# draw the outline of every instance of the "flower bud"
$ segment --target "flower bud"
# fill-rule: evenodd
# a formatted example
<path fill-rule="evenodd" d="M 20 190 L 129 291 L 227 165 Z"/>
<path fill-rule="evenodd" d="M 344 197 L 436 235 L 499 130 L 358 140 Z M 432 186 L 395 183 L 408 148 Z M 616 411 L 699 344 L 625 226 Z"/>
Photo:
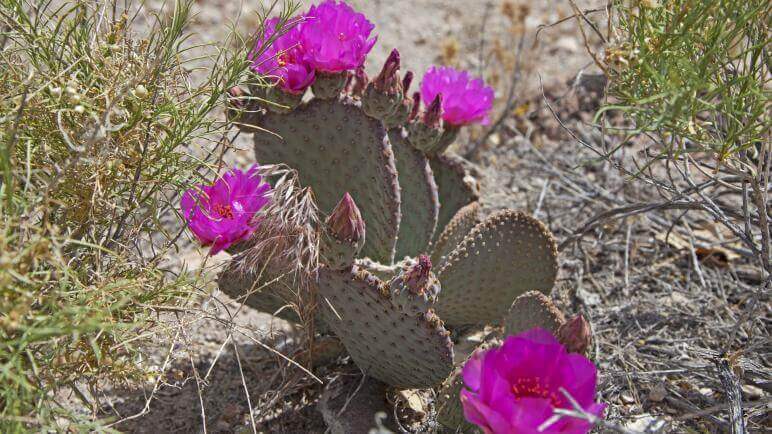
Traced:
<path fill-rule="evenodd" d="M 413 95 L 413 104 L 412 109 L 408 118 L 408 122 L 412 122 L 413 120 L 417 119 L 419 113 L 421 102 L 421 96 L 420 92 L 416 91 Z"/>
<path fill-rule="evenodd" d="M 418 261 L 414 264 L 406 271 L 404 280 L 409 289 L 414 293 L 417 294 L 423 293 L 427 288 L 428 281 L 432 266 L 430 258 L 427 255 L 423 254 L 418 257 Z"/>
<path fill-rule="evenodd" d="M 424 114 L 423 121 L 425 124 L 431 128 L 437 129 L 441 128 L 442 118 L 442 94 L 438 94 L 435 98 L 431 103 Z"/>
<path fill-rule="evenodd" d="M 362 100 L 363 102 L 363 110 L 370 116 L 384 121 L 388 119 L 399 110 L 402 104 L 403 95 L 402 84 L 399 77 L 400 57 L 398 50 L 393 49 L 384 64 L 383 68 L 379 74 L 365 90 Z"/>
<path fill-rule="evenodd" d="M 403 94 L 407 94 L 412 83 L 412 81 L 414 77 L 414 75 L 412 71 L 408 71 L 405 74 L 403 78 L 402 84 L 402 88 Z"/>
<path fill-rule="evenodd" d="M 412 313 L 425 312 L 433 305 L 436 300 L 441 288 L 439 281 L 431 271 L 432 264 L 428 255 L 422 254 L 417 259 L 402 272 L 393 277 L 389 282 L 389 290 L 393 296 L 393 300 L 403 311 Z"/>
<path fill-rule="evenodd" d="M 365 225 L 360 212 L 353 199 L 348 193 L 345 193 L 328 218 L 326 222 L 332 234 L 341 241 L 348 241 L 356 243 L 365 238 Z"/>
<path fill-rule="evenodd" d="M 412 145 L 417 149 L 427 154 L 433 154 L 437 146 L 439 140 L 443 133 L 442 124 L 442 98 L 441 93 L 437 95 L 425 111 L 421 121 L 412 122 L 409 126 L 409 139 Z"/>
<path fill-rule="evenodd" d="M 365 223 L 358 208 L 350 195 L 345 193 L 325 222 L 327 235 L 322 248 L 322 255 L 329 266 L 335 269 L 343 269 L 352 265 L 355 257 L 364 245 L 365 239 Z"/>
<path fill-rule="evenodd" d="M 399 76 L 400 60 L 400 54 L 396 48 L 391 51 L 391 52 L 384 64 L 382 70 L 373 82 L 374 87 L 379 91 L 391 94 L 395 94 L 401 92 Z"/>
<path fill-rule="evenodd" d="M 592 334 L 589 322 L 580 314 L 578 314 L 559 327 L 555 337 L 565 346 L 568 352 L 585 354 L 591 343 Z"/>

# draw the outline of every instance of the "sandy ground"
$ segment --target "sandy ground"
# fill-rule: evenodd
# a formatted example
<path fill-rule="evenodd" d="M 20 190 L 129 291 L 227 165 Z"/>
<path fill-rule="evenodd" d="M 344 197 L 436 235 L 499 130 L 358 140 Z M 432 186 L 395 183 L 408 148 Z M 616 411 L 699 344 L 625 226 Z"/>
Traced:
<path fill-rule="evenodd" d="M 502 128 L 470 154 L 475 137 L 466 137 L 457 151 L 474 157 L 487 211 L 507 207 L 529 211 L 546 221 L 562 242 L 580 223 L 613 200 L 636 200 L 649 193 L 625 182 L 624 178 L 589 158 L 560 127 L 545 107 L 543 93 L 566 121 L 592 138 L 589 128 L 581 125 L 598 105 L 598 94 L 569 85 L 580 71 L 594 72 L 581 36 L 572 22 L 543 29 L 536 40 L 537 29 L 572 14 L 569 3 L 559 0 L 541 2 L 453 0 L 362 0 L 350 2 L 375 22 L 379 40 L 368 62 L 368 73 L 376 74 L 389 51 L 396 46 L 402 54 L 404 68 L 422 73 L 431 64 L 452 63 L 471 69 L 496 84 L 499 100 L 506 99 L 520 38 L 524 38 L 516 90 L 517 109 L 507 116 Z M 685 255 L 654 239 L 657 231 L 644 217 L 606 226 L 588 235 L 588 241 L 562 250 L 560 284 L 555 294 L 568 312 L 583 311 L 593 324 L 596 339 L 593 357 L 601 368 L 601 395 L 610 404 L 609 419 L 635 430 L 666 422 L 669 431 L 723 432 L 727 427 L 720 387 L 711 360 L 747 337 L 745 330 L 734 334 L 728 324 L 739 316 L 751 284 L 722 269 L 705 269 L 702 282 L 696 285 L 690 264 Z M 312 405 L 319 384 L 280 356 L 263 348 L 263 342 L 280 352 L 292 350 L 291 340 L 276 332 L 290 330 L 286 323 L 239 306 L 216 292 L 204 302 L 210 317 L 163 319 L 170 324 L 168 336 L 159 336 L 159 349 L 152 362 L 169 370 L 147 413 L 116 427 L 129 432 L 250 432 L 253 418 L 261 432 L 324 432 L 324 426 Z M 194 43 L 224 39 L 232 26 L 245 33 L 254 27 L 257 2 L 226 2 L 198 1 Z M 145 390 L 114 391 L 101 411 L 118 419 L 138 413 L 153 390 L 152 382 Z M 761 425 L 768 396 L 759 386 L 763 363 L 756 355 L 748 355 L 746 361 L 748 400 L 756 400 L 753 410 Z M 241 135 L 228 159 L 241 165 L 253 161 L 249 137 Z M 192 246 L 178 258 L 189 269 L 201 268 L 204 254 Z M 208 260 L 204 268 L 211 273 L 228 257 L 224 254 Z M 249 409 L 272 409 L 272 413 L 257 414 Z M 323 369 L 314 373 L 321 378 L 332 373 Z M 580 6 L 590 8 L 602 5 L 584 1 Z M 238 327 L 234 329 L 223 324 L 231 319 Z M 150 8 L 160 8 L 160 2 L 150 1 Z M 703 415 L 699 410 L 719 406 Z"/>

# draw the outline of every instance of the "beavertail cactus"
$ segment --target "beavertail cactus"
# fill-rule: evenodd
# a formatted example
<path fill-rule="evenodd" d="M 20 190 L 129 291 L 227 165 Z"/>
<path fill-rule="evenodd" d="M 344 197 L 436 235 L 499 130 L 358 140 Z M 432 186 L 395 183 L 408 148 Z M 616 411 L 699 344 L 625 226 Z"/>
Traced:
<path fill-rule="evenodd" d="M 396 388 L 427 388 L 446 383 L 454 367 L 454 345 L 450 334 L 489 324 L 498 325 L 516 299 L 529 291 L 550 292 L 557 270 L 555 240 L 544 225 L 526 214 L 505 210 L 482 219 L 477 182 L 466 169 L 470 163 L 447 151 L 464 125 L 485 122 L 492 105 L 493 90 L 465 72 L 444 68 L 430 68 L 418 92 L 409 97 L 414 74 L 401 72 L 400 52 L 393 50 L 377 76 L 369 80 L 362 66 L 375 40 L 371 23 L 344 3 L 329 0 L 311 8 L 304 16 L 289 20 L 301 43 L 291 49 L 268 49 L 280 58 L 275 62 L 256 56 L 275 70 L 291 60 L 313 70 L 312 96 L 292 93 L 306 85 L 307 77 L 294 86 L 290 77 L 275 79 L 270 90 L 250 88 L 251 93 L 279 93 L 280 108 L 248 99 L 233 106 L 240 128 L 254 134 L 255 155 L 262 164 L 283 164 L 297 171 L 300 185 L 312 189 L 316 208 L 329 216 L 318 220 L 319 243 L 319 265 L 308 274 L 318 322 L 338 337 L 357 366 L 369 377 Z M 276 278 L 258 286 L 257 270 L 244 272 L 246 259 L 255 255 L 247 251 L 219 276 L 220 289 L 235 297 L 248 293 L 249 306 L 283 311 L 292 304 L 293 280 Z M 263 75 L 271 73 L 256 64 L 252 69 Z M 271 263 L 267 258 L 252 258 L 255 264 Z M 241 92 L 231 91 L 231 101 Z"/>

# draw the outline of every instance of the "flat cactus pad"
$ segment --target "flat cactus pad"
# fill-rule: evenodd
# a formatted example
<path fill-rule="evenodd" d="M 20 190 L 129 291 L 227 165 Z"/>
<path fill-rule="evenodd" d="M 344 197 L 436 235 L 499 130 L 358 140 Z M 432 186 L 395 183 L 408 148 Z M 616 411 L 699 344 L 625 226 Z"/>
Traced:
<path fill-rule="evenodd" d="M 315 99 L 286 114 L 268 113 L 260 119 L 259 125 L 264 131 L 255 132 L 254 139 L 257 160 L 264 164 L 284 163 L 298 170 L 301 184 L 312 187 L 319 210 L 329 212 L 345 192 L 349 192 L 358 205 L 366 225 L 367 235 L 362 255 L 389 264 L 393 259 L 400 222 L 400 198 L 394 157 L 387 133 L 381 123 L 365 115 L 355 102 L 334 99 L 330 100 Z"/>
<path fill-rule="evenodd" d="M 557 252 L 555 240 L 550 232 L 541 222 L 525 214 L 505 209 L 494 214 L 474 228 L 448 257 L 438 274 L 443 289 L 435 307 L 439 315 L 450 327 L 499 322 L 515 299 L 526 291 L 535 290 L 547 292 L 553 287 L 557 272 Z"/>
<path fill-rule="evenodd" d="M 288 304 L 294 298 L 287 282 L 288 278 L 272 275 L 269 269 L 257 267 L 253 269 L 244 269 L 238 261 L 232 261 L 229 266 L 218 275 L 217 282 L 220 290 L 236 301 L 259 311 L 271 314 L 294 323 L 301 323 L 300 319 L 294 309 L 289 308 Z"/>
<path fill-rule="evenodd" d="M 515 335 L 520 333 L 537 327 L 545 329 L 555 334 L 560 326 L 565 323 L 565 317 L 555 305 L 549 297 L 538 291 L 530 291 L 521 295 L 514 301 L 503 322 L 505 335 Z"/>
<path fill-rule="evenodd" d="M 461 157 L 448 153 L 436 155 L 429 159 L 438 189 L 440 207 L 435 238 L 439 235 L 457 212 L 463 207 L 479 199 L 479 187 L 476 181 L 468 174 L 463 165 Z"/>
<path fill-rule="evenodd" d="M 439 204 L 437 188 L 431 168 L 425 155 L 409 144 L 403 136 L 402 127 L 389 130 L 389 137 L 395 156 L 400 188 L 401 208 L 401 218 L 397 249 L 396 259 L 400 259 L 406 256 L 416 256 L 421 253 L 425 253 L 434 233 L 437 222 L 439 210 Z"/>
<path fill-rule="evenodd" d="M 443 232 L 436 240 L 433 246 L 431 257 L 432 262 L 438 269 L 442 267 L 446 258 L 466 236 L 480 221 L 480 206 L 479 202 L 473 202 L 461 208 L 446 226 Z"/>
<path fill-rule="evenodd" d="M 322 266 L 319 271 L 319 308 L 327 325 L 342 341 L 354 361 L 363 372 L 389 385 L 404 388 L 424 388 L 439 384 L 448 376 L 452 369 L 453 357 L 452 343 L 442 323 L 431 310 L 417 314 L 402 311 L 392 297 L 386 284 L 374 276 L 354 265 L 349 271 L 336 271 Z"/>

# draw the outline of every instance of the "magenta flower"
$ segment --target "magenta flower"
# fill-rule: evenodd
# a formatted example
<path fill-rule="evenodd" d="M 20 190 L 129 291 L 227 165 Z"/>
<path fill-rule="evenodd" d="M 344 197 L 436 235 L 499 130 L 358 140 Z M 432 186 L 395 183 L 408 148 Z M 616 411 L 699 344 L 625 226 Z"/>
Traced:
<path fill-rule="evenodd" d="M 337 72 L 349 70 L 354 70 L 364 64 L 365 58 L 372 48 L 376 41 L 376 37 L 368 39 L 375 26 L 363 15 L 355 11 L 344 2 L 338 2 L 334 0 L 327 0 L 316 6 L 312 6 L 305 16 L 306 20 L 301 29 L 301 39 L 307 60 L 313 64 L 317 71 L 328 72 Z"/>
<path fill-rule="evenodd" d="M 271 38 L 275 35 L 280 18 L 273 18 L 265 22 L 265 30 L 248 57 L 252 64 L 250 68 L 257 73 L 275 81 L 281 89 L 289 93 L 298 94 L 306 90 L 315 80 L 314 66 L 305 59 L 305 53 L 301 44 L 300 37 L 303 18 L 295 18 L 288 20 L 280 30 L 285 33 L 281 34 L 271 42 Z"/>
<path fill-rule="evenodd" d="M 600 417 L 606 405 L 595 402 L 597 372 L 594 364 L 582 355 L 568 353 L 552 334 L 542 329 L 534 329 L 508 338 L 501 347 L 476 353 L 464 366 L 462 374 L 466 389 L 461 390 L 461 401 L 466 419 L 482 428 L 486 434 L 516 433 L 521 434 L 585 434 L 593 427 L 588 421 L 573 417 L 565 416 L 550 424 L 544 423 L 553 416 L 554 408 L 573 408 L 560 389 L 566 390 L 586 412 Z"/>
<path fill-rule="evenodd" d="M 203 245 L 212 246 L 209 253 L 213 255 L 237 242 L 248 238 L 256 229 L 259 223 L 255 214 L 269 202 L 268 193 L 271 188 L 269 184 L 263 182 L 258 172 L 258 166 L 254 165 L 245 173 L 238 169 L 230 170 L 211 185 L 198 185 L 184 193 L 181 200 L 182 213 L 189 227 Z"/>
<path fill-rule="evenodd" d="M 490 86 L 485 86 L 482 79 L 471 77 L 467 71 L 459 71 L 450 67 L 436 67 L 432 65 L 425 74 L 421 86 L 421 97 L 427 104 L 434 100 L 438 93 L 442 95 L 443 118 L 445 122 L 454 126 L 461 126 L 478 122 L 484 124 L 489 123 L 488 114 L 492 107 L 494 96 L 494 91 Z"/>

